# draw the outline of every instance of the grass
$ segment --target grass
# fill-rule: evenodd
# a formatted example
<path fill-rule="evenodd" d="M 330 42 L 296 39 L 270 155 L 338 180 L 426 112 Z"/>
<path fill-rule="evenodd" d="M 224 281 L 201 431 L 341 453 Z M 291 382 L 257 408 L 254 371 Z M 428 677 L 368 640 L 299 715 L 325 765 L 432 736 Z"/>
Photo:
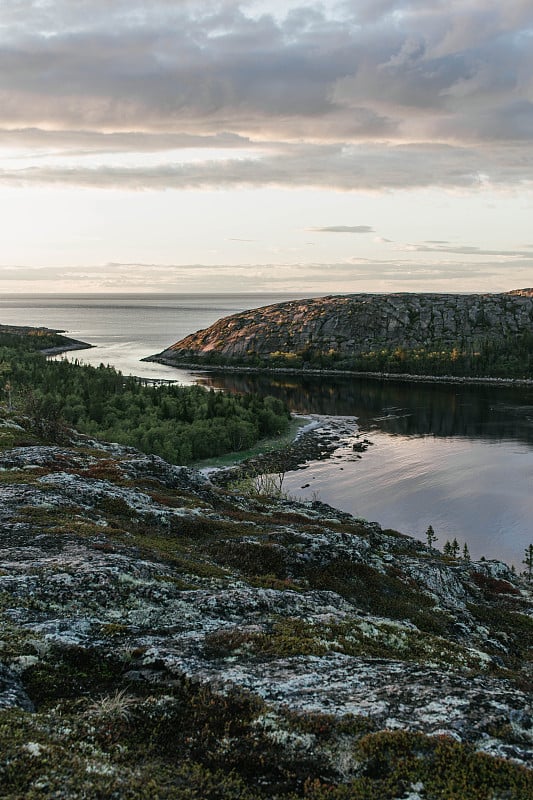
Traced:
<path fill-rule="evenodd" d="M 197 468 L 218 467 L 220 468 L 230 466 L 256 456 L 269 452 L 274 452 L 282 449 L 293 442 L 299 430 L 310 422 L 309 418 L 299 417 L 296 418 L 292 417 L 286 432 L 282 435 L 263 439 L 258 442 L 250 449 L 243 451 L 238 451 L 221 456 L 192 463 L 192 466 Z"/>

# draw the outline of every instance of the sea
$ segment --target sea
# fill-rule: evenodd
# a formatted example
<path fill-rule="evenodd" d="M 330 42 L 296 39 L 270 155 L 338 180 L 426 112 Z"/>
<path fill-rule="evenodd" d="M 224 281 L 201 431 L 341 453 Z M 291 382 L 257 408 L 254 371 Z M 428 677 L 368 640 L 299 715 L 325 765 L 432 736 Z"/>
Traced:
<path fill-rule="evenodd" d="M 525 548 L 533 541 L 533 388 L 474 387 L 458 384 L 427 384 L 383 381 L 357 378 L 229 375 L 181 370 L 140 360 L 162 350 L 192 332 L 207 327 L 222 316 L 299 297 L 279 294 L 165 294 L 98 295 L 6 295 L 0 299 L 0 323 L 50 327 L 94 346 L 90 349 L 69 353 L 67 358 L 95 365 L 110 364 L 126 374 L 157 380 L 172 380 L 185 385 L 197 382 L 229 392 L 253 391 L 282 397 L 296 413 L 345 418 L 370 443 L 359 459 L 350 443 L 341 446 L 332 459 L 310 463 L 306 469 L 288 473 L 283 487 L 294 497 L 320 500 L 381 525 L 423 539 L 429 524 L 435 529 L 440 547 L 454 538 L 467 545 L 473 558 L 500 559 L 522 571 Z"/>

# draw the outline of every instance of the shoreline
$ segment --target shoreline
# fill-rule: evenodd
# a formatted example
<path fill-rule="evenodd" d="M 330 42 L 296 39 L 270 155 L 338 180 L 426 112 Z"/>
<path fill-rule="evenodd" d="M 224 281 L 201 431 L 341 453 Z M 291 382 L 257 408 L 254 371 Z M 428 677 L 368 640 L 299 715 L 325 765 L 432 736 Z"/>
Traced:
<path fill-rule="evenodd" d="M 284 374 L 300 376 L 323 376 L 332 375 L 338 377 L 354 377 L 390 381 L 430 383 L 442 383 L 472 385 L 486 385 L 494 387 L 533 387 L 533 379 L 521 378 L 484 377 L 464 376 L 442 376 L 422 375 L 406 373 L 393 373 L 365 372 L 361 371 L 311 368 L 301 369 L 285 367 L 264 367 L 233 365 L 220 365 L 215 366 L 198 363 L 177 363 L 171 359 L 159 356 L 148 356 L 141 361 L 160 363 L 178 369 L 198 370 L 203 372 L 214 373 L 274 374 Z"/>
<path fill-rule="evenodd" d="M 69 340 L 69 343 L 67 343 L 54 347 L 42 349 L 40 352 L 45 356 L 58 355 L 64 352 L 69 352 L 79 350 L 93 349 L 96 346 L 79 340 Z"/>

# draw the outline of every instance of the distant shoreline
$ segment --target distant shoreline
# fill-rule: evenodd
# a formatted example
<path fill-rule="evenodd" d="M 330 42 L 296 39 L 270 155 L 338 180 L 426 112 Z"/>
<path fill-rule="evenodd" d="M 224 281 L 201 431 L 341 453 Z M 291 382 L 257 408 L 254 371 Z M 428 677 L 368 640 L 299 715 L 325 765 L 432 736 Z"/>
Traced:
<path fill-rule="evenodd" d="M 69 352 L 79 350 L 93 349 L 96 345 L 80 342 L 75 344 L 53 347 L 44 349 L 40 351 L 43 355 L 58 355 L 64 352 Z"/>
<path fill-rule="evenodd" d="M 159 363 L 179 369 L 196 370 L 212 373 L 276 374 L 284 374 L 302 376 L 320 376 L 331 375 L 339 377 L 356 377 L 377 380 L 426 383 L 442 383 L 472 385 L 485 385 L 495 387 L 533 387 L 533 379 L 528 379 L 492 377 L 443 376 L 421 375 L 405 373 L 387 373 L 329 369 L 307 368 L 303 369 L 284 367 L 265 367 L 234 365 L 208 365 L 199 363 L 181 362 L 176 362 L 168 358 L 157 356 L 150 356 L 142 359 L 142 361 Z"/>

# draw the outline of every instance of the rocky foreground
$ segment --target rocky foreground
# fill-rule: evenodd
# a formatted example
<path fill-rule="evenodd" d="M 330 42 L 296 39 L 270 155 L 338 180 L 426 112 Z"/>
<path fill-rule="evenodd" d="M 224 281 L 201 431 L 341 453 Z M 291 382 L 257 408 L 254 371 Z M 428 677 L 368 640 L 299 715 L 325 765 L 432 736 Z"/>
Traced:
<path fill-rule="evenodd" d="M 300 503 L 216 487 L 199 473 L 123 447 L 81 439 L 60 446 L 38 442 L 25 429 L 25 420 L 5 415 L 0 424 L 0 593 L 2 621 L 0 648 L 0 797 L 7 798 L 346 798 L 525 800 L 533 796 L 533 716 L 531 711 L 533 612 L 530 583 L 497 561 L 470 562 L 447 557 L 413 539 L 316 503 Z"/>
<path fill-rule="evenodd" d="M 524 289 L 500 294 L 357 294 L 316 298 L 286 302 L 244 312 L 221 319 L 208 328 L 188 336 L 151 359 L 170 364 L 210 361 L 208 363 L 254 363 L 284 356 L 301 357 L 305 362 L 321 356 L 333 355 L 341 362 L 358 354 L 399 347 L 414 350 L 427 347 L 473 349 L 486 342 L 501 343 L 518 334 L 533 331 L 533 289 Z"/>

